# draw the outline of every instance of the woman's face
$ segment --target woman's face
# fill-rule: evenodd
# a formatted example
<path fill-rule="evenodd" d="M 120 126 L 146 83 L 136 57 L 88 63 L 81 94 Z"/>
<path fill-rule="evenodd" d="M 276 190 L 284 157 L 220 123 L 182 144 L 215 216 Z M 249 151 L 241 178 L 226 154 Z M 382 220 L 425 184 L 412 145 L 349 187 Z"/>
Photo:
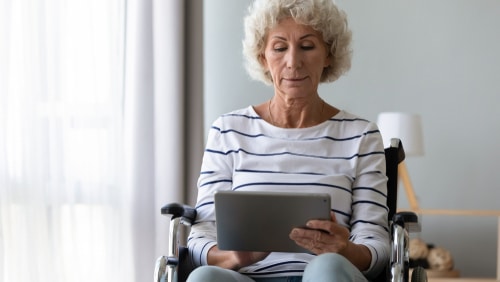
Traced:
<path fill-rule="evenodd" d="M 285 95 L 290 98 L 300 98 L 315 95 L 318 87 L 323 69 L 330 64 L 330 58 L 328 55 L 327 48 L 320 33 L 308 26 L 296 23 L 292 18 L 286 18 L 278 23 L 274 28 L 270 29 L 265 40 L 265 46 L 264 53 L 261 58 L 261 62 L 272 78 L 276 94 Z"/>

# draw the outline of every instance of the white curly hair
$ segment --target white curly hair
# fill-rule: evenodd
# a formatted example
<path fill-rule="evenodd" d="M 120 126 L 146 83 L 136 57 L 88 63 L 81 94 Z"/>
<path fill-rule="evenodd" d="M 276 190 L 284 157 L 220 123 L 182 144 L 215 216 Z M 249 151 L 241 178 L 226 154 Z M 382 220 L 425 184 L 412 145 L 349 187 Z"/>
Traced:
<path fill-rule="evenodd" d="M 265 40 L 268 30 L 273 27 L 281 20 L 288 17 L 292 17 L 298 23 L 310 26 L 315 30 L 321 33 L 324 41 L 328 47 L 329 55 L 332 59 L 332 63 L 323 70 L 320 82 L 332 82 L 336 80 L 350 69 L 352 52 L 350 45 L 351 43 L 352 33 L 348 27 L 346 14 L 336 6 L 332 0 L 255 0 L 252 5 L 248 8 L 248 13 L 244 20 L 245 30 L 245 37 L 243 40 L 243 53 L 245 60 L 245 66 L 248 73 L 253 79 L 259 80 L 267 84 L 273 84 L 271 76 L 264 68 L 260 61 L 260 57 L 264 52 L 265 44 Z"/>

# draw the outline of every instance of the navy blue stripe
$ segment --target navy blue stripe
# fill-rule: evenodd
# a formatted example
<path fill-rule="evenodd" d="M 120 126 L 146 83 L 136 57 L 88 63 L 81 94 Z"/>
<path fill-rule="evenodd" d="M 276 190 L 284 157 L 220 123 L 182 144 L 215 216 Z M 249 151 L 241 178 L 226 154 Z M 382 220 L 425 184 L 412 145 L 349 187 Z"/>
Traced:
<path fill-rule="evenodd" d="M 383 152 L 377 151 L 364 154 L 355 154 L 351 156 L 345 157 L 334 157 L 320 156 L 301 154 L 289 152 L 285 151 L 285 152 L 261 154 L 249 152 L 244 149 L 239 148 L 241 149 L 234 150 L 224 151 L 226 152 L 210 149 L 206 149 L 205 152 L 226 155 L 243 152 L 249 155 L 250 155 L 266 157 L 271 156 L 290 155 L 303 157 L 307 157 L 325 159 L 329 159 L 333 160 L 337 159 L 350 160 L 357 157 L 363 157 L 371 155 L 382 154 L 386 154 Z"/>
<path fill-rule="evenodd" d="M 375 254 L 375 266 L 379 260 L 379 255 L 377 249 L 378 248 L 371 248 L 374 250 Z"/>
<path fill-rule="evenodd" d="M 220 117 L 244 117 L 250 119 L 263 119 L 259 116 L 254 116 L 239 114 L 230 113 L 228 114 L 224 114 Z"/>
<path fill-rule="evenodd" d="M 343 215 L 344 216 L 350 219 L 351 218 L 351 214 L 348 213 L 340 210 L 332 209 L 332 211 L 333 211 L 337 214 Z"/>
<path fill-rule="evenodd" d="M 208 242 L 205 244 L 204 245 L 201 250 L 199 258 L 199 265 L 201 265 L 202 259 L 202 257 L 204 253 L 205 248 L 210 244 L 213 242 Z"/>
<path fill-rule="evenodd" d="M 342 138 L 336 138 L 328 136 L 326 136 L 322 137 L 322 138 L 334 141 L 348 141 L 358 139 L 362 137 L 361 135 L 357 135 L 355 136 L 348 137 Z"/>
<path fill-rule="evenodd" d="M 388 196 L 384 193 L 378 190 L 371 187 L 356 187 L 352 188 L 353 193 L 356 190 L 368 190 L 379 194 L 385 197 L 386 197 Z"/>
<path fill-rule="evenodd" d="M 378 206 L 382 208 L 383 208 L 388 211 L 388 210 L 387 206 L 380 204 L 376 202 L 370 201 L 355 201 L 357 202 L 353 202 L 352 205 L 363 204 L 370 204 Z"/>
<path fill-rule="evenodd" d="M 334 188 L 342 190 L 352 194 L 352 190 L 339 186 L 330 184 L 320 183 L 299 183 L 279 182 L 253 182 L 251 183 L 247 183 L 234 187 L 233 190 L 237 190 L 244 187 L 251 186 L 265 185 L 280 186 L 320 186 Z"/>
<path fill-rule="evenodd" d="M 345 119 L 330 118 L 329 121 L 343 122 L 347 122 L 360 121 L 369 122 L 368 120 L 360 118 L 354 118 L 350 119 L 344 118 Z"/>
<path fill-rule="evenodd" d="M 385 152 L 381 151 L 373 151 L 375 152 L 371 152 L 363 154 L 357 154 L 358 157 L 364 157 L 372 155 L 376 155 L 383 154 L 385 155 Z"/>
<path fill-rule="evenodd" d="M 326 140 L 339 141 L 346 141 L 358 139 L 362 137 L 362 135 L 355 135 L 357 136 L 353 136 L 344 138 L 337 138 L 329 136 L 322 136 L 306 138 L 296 139 L 287 139 L 285 140 L 306 141 L 310 141 L 326 139 Z M 218 129 L 221 134 L 234 133 L 244 136 L 249 137 L 255 138 L 262 137 L 266 137 L 276 139 L 276 137 L 271 137 L 271 136 L 260 133 L 261 134 L 250 134 L 246 133 L 236 130 L 232 129 L 222 130 L 218 128 L 215 129 Z"/>
<path fill-rule="evenodd" d="M 208 238 L 205 236 L 198 236 L 196 237 L 188 237 L 188 242 L 192 239 L 199 239 Z"/>
<path fill-rule="evenodd" d="M 231 113 L 227 113 L 229 114 L 224 114 L 220 116 L 223 117 L 244 117 L 250 119 L 263 119 L 259 116 L 253 116 L 241 114 Z M 356 118 L 348 119 L 346 118 L 342 119 L 334 118 L 330 118 L 329 121 L 342 122 L 351 122 L 358 121 L 369 122 L 368 120 L 360 118 Z"/>
<path fill-rule="evenodd" d="M 259 173 L 263 173 L 282 174 L 295 174 L 314 175 L 325 175 L 321 173 L 309 172 L 292 172 L 278 171 L 264 170 L 260 170 L 242 169 L 236 169 L 235 172 L 240 172 Z"/>
<path fill-rule="evenodd" d="M 246 274 L 252 277 L 263 276 L 263 275 L 276 274 L 282 274 L 291 273 L 289 274 L 303 273 L 303 270 L 283 270 L 281 271 L 272 271 L 260 273 L 250 272 L 247 273 L 243 272 L 242 273 Z"/>
<path fill-rule="evenodd" d="M 363 134 L 363 135 L 367 135 L 381 132 L 377 129 L 375 130 L 368 131 L 364 133 Z"/>
<path fill-rule="evenodd" d="M 285 261 L 287 262 L 283 262 L 269 265 L 268 266 L 256 269 L 254 270 L 257 272 L 258 272 L 271 268 L 278 266 L 289 264 L 306 264 L 306 262 L 302 261 Z"/>
<path fill-rule="evenodd" d="M 380 226 L 382 225 L 369 221 L 359 220 L 357 221 L 356 221 L 351 224 L 351 228 L 356 224 L 360 223 L 365 224 L 369 224 L 381 227 L 382 228 L 387 232 L 389 232 L 389 229 L 385 226 Z"/>
<path fill-rule="evenodd" d="M 223 134 L 229 133 L 233 132 L 243 136 L 255 138 L 260 137 L 270 137 L 264 134 L 255 134 L 255 135 L 244 133 L 243 132 L 232 129 L 227 129 L 229 130 L 220 130 L 220 133 Z"/>
<path fill-rule="evenodd" d="M 371 134 L 380 132 L 378 131 L 380 130 L 375 130 L 371 131 L 367 131 L 361 135 L 357 135 L 343 138 L 337 138 L 329 136 L 321 136 L 308 138 L 298 139 L 288 139 L 286 140 L 307 141 L 319 140 L 323 139 L 335 141 L 348 141 L 358 139 L 365 135 Z M 254 138 L 262 137 L 275 138 L 261 133 L 257 134 L 250 134 L 239 131 L 234 129 L 230 129 L 222 130 L 221 128 L 214 126 L 210 127 L 220 132 L 221 134 L 234 133 L 244 136 Z"/>
<path fill-rule="evenodd" d="M 199 205 L 194 208 L 197 209 L 198 209 L 204 206 L 209 205 L 213 205 L 214 203 L 214 201 L 210 201 L 212 202 L 208 202 L 202 203 Z"/>
<path fill-rule="evenodd" d="M 232 179 L 220 179 L 222 180 L 218 180 L 207 182 L 200 184 L 200 187 L 217 183 L 221 183 L 225 182 L 228 183 L 232 183 Z"/>

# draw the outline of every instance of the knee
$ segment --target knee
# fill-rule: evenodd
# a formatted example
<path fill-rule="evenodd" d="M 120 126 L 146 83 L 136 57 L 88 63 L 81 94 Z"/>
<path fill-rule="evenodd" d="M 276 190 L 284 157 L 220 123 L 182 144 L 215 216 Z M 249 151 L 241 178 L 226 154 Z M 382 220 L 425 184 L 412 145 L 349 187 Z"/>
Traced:
<path fill-rule="evenodd" d="M 200 266 L 193 270 L 190 274 L 187 280 L 189 282 L 200 282 L 219 281 L 223 281 L 222 274 L 222 269 L 218 267 L 214 266 Z"/>
<path fill-rule="evenodd" d="M 309 262 L 304 272 L 303 281 L 321 281 L 322 278 L 327 279 L 324 281 L 352 281 L 350 270 L 353 266 L 346 258 L 341 255 L 334 253 L 328 253 L 319 255 Z M 336 280 L 329 280 L 334 279 Z"/>

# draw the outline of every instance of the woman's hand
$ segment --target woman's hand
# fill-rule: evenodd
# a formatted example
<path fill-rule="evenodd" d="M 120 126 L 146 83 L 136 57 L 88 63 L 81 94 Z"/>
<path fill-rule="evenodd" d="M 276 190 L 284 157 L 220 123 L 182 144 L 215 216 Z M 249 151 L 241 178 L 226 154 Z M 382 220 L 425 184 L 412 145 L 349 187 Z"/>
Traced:
<path fill-rule="evenodd" d="M 217 246 L 213 246 L 209 251 L 208 256 L 208 264 L 217 266 L 228 269 L 237 270 L 241 268 L 255 263 L 262 260 L 268 256 L 270 252 L 257 252 L 235 251 L 225 251 L 219 250 Z"/>
<path fill-rule="evenodd" d="M 307 228 L 294 228 L 288 236 L 300 246 L 310 251 L 315 254 L 330 253 L 337 253 L 342 255 L 345 257 L 361 270 L 366 270 L 369 266 L 371 262 L 371 253 L 366 246 L 352 243 L 349 239 L 350 231 L 345 227 L 337 223 L 334 212 L 331 212 L 331 220 L 311 220 L 306 224 Z"/>
<path fill-rule="evenodd" d="M 331 220 L 310 220 L 307 224 L 307 228 L 294 228 L 290 234 L 290 238 L 296 242 L 300 246 L 310 251 L 315 254 L 330 253 L 337 253 L 342 254 L 348 245 L 350 232 L 347 228 L 342 226 L 337 223 L 334 213 L 331 211 Z"/>
<path fill-rule="evenodd" d="M 231 251 L 234 257 L 234 259 L 236 263 L 235 267 L 231 268 L 234 270 L 237 270 L 243 267 L 253 264 L 262 260 L 267 257 L 270 253 L 268 252 L 251 252 L 235 251 Z"/>

